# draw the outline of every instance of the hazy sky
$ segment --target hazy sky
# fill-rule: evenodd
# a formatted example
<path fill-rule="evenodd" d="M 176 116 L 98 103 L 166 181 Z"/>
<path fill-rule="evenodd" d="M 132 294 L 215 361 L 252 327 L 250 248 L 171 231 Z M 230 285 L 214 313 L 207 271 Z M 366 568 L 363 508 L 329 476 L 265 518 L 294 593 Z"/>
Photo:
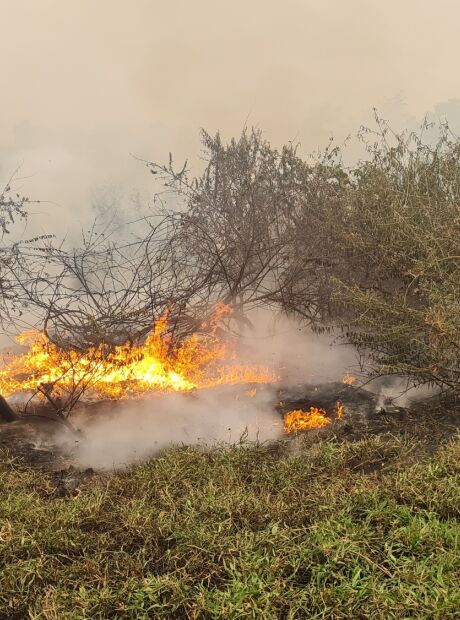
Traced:
<path fill-rule="evenodd" d="M 199 129 L 221 130 L 226 138 L 239 133 L 245 124 L 259 126 L 276 145 L 293 138 L 301 142 L 304 153 L 324 145 L 332 133 L 340 139 L 368 120 L 374 105 L 397 126 L 414 124 L 427 112 L 452 114 L 460 124 L 459 36 L 460 2 L 451 0 L 174 0 L 0 0 L 0 67 L 1 89 L 0 141 L 0 183 L 21 163 L 22 189 L 32 197 L 50 201 L 36 209 L 35 225 L 46 231 L 73 225 L 86 216 L 95 197 L 116 196 L 127 202 L 134 191 L 148 192 L 150 176 L 129 153 L 151 159 L 165 159 L 171 149 L 179 158 L 199 154 Z"/>

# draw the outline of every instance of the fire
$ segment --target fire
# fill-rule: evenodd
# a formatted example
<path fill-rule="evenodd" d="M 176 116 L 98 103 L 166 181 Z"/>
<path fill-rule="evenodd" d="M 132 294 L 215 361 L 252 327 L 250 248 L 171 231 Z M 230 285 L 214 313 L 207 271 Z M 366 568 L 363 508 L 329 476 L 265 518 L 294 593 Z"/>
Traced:
<path fill-rule="evenodd" d="M 265 367 L 239 365 L 230 344 L 217 337 L 214 328 L 207 335 L 195 333 L 177 345 L 167 333 L 168 319 L 167 313 L 156 323 L 152 332 L 143 344 L 136 346 L 126 344 L 113 347 L 102 345 L 90 348 L 83 353 L 75 349 L 62 350 L 48 340 L 44 334 L 37 332 L 24 333 L 18 340 L 29 347 L 27 352 L 4 361 L 0 368 L 0 393 L 6 396 L 19 392 L 35 392 L 44 395 L 52 393 L 54 398 L 69 398 L 70 394 L 80 392 L 95 398 L 109 398 L 138 397 L 156 391 L 186 391 L 220 385 L 271 382 L 277 378 Z M 229 312 L 223 305 L 217 308 L 214 322 Z"/>
<path fill-rule="evenodd" d="M 332 422 L 327 416 L 325 410 L 314 406 L 312 406 L 309 411 L 297 410 L 293 410 L 285 414 L 284 423 L 284 428 L 287 433 L 303 430 L 309 430 L 315 428 L 320 428 L 326 426 Z"/>
<path fill-rule="evenodd" d="M 343 405 L 339 402 L 337 402 L 336 405 L 336 413 L 337 419 L 341 419 L 342 418 L 344 413 L 344 409 Z"/>
<path fill-rule="evenodd" d="M 284 429 L 286 433 L 296 432 L 302 430 L 308 430 L 325 427 L 332 423 L 332 419 L 328 417 L 326 411 L 323 409 L 312 405 L 308 411 L 298 410 L 293 410 L 286 413 L 284 417 Z M 343 416 L 344 410 L 343 405 L 339 402 L 336 403 L 335 413 L 338 420 Z"/>
<path fill-rule="evenodd" d="M 357 380 L 355 376 L 348 374 L 347 374 L 343 377 L 342 381 L 344 384 L 349 385 L 353 385 Z"/>

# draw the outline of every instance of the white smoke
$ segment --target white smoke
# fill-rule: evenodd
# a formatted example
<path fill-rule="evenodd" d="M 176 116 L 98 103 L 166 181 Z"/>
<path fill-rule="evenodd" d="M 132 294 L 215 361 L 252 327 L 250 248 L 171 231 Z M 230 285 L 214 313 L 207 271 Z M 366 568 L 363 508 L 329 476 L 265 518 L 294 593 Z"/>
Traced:
<path fill-rule="evenodd" d="M 274 396 L 273 389 L 259 387 L 255 394 L 242 386 L 229 388 L 216 388 L 189 394 L 176 393 L 156 396 L 144 401 L 126 402 L 99 416 L 97 412 L 91 417 L 85 412 L 76 416 L 74 423 L 84 428 L 84 435 L 78 443 L 75 456 L 79 466 L 102 468 L 119 468 L 151 457 L 168 447 L 181 444 L 190 445 L 210 446 L 223 442 L 230 444 L 239 442 L 242 437 L 250 441 L 264 441 L 276 439 L 282 435 L 282 421 L 273 406 Z"/>
<path fill-rule="evenodd" d="M 253 327 L 244 330 L 241 334 L 240 354 L 245 363 L 264 364 L 276 370 L 280 377 L 284 386 L 290 386 L 300 384 L 322 383 L 330 381 L 341 381 L 347 372 L 353 372 L 357 365 L 358 360 L 356 350 L 351 346 L 340 344 L 336 336 L 313 333 L 310 328 L 300 324 L 297 320 L 281 315 L 275 315 L 271 310 L 258 310 L 247 315 Z"/>
<path fill-rule="evenodd" d="M 429 385 L 416 385 L 408 377 L 390 376 L 385 376 L 374 379 L 366 385 L 366 389 L 376 394 L 376 410 L 384 409 L 390 405 L 398 407 L 409 407 L 415 403 L 434 396 L 439 393 L 439 388 Z"/>

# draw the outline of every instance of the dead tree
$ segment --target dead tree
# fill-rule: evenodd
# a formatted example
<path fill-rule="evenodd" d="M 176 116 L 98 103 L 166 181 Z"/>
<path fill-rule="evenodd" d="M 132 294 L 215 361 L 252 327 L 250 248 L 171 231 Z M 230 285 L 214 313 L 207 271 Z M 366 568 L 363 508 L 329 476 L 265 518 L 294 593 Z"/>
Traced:
<path fill-rule="evenodd" d="M 218 133 L 214 138 L 203 132 L 203 141 L 207 162 L 206 168 L 198 178 L 190 178 L 185 165 L 180 171 L 175 171 L 171 157 L 168 166 L 146 162 L 152 173 L 163 179 L 166 187 L 184 206 L 183 211 L 169 214 L 172 236 L 169 244 L 170 262 L 193 283 L 188 305 L 201 313 L 218 300 L 233 307 L 234 316 L 244 317 L 246 311 L 254 307 L 269 306 L 296 313 L 312 323 L 327 314 L 330 292 L 329 281 L 332 267 L 337 258 L 331 233 L 333 217 L 338 225 L 334 202 L 346 180 L 346 174 L 333 162 L 337 154 L 332 147 L 320 158 L 307 165 L 298 155 L 295 145 L 290 144 L 277 151 L 264 140 L 259 131 L 242 133 L 241 138 L 224 145 Z"/>

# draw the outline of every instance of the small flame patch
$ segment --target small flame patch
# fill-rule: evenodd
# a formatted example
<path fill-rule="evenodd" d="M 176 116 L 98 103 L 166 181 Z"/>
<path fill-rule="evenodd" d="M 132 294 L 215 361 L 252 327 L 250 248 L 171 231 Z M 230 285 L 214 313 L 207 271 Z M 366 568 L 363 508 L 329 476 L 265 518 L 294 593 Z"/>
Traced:
<path fill-rule="evenodd" d="M 332 419 L 327 414 L 326 410 L 312 405 L 308 411 L 298 410 L 293 410 L 286 413 L 284 417 L 284 429 L 286 433 L 290 433 L 300 431 L 321 428 L 332 424 Z M 338 401 L 335 408 L 335 415 L 337 419 L 342 418 L 344 413 L 344 406 Z"/>

